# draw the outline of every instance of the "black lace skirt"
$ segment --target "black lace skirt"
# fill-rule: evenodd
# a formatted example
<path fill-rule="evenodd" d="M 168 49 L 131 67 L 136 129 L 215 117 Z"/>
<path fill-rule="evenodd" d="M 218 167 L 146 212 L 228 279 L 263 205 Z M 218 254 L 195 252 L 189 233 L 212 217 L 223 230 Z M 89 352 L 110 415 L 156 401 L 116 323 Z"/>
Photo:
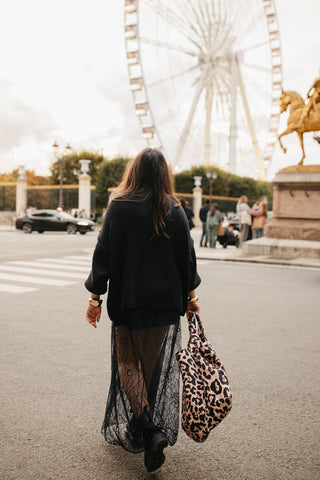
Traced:
<path fill-rule="evenodd" d="M 142 433 L 139 428 L 136 420 L 143 411 L 149 411 L 155 424 L 166 434 L 170 445 L 174 445 L 177 439 L 179 426 L 179 371 L 175 355 L 181 348 L 180 316 L 175 312 L 163 312 L 147 310 L 135 310 L 126 313 L 112 325 L 111 351 L 112 357 L 112 373 L 104 421 L 102 427 L 102 433 L 109 444 L 122 446 L 126 450 L 136 454 L 143 451 Z"/>

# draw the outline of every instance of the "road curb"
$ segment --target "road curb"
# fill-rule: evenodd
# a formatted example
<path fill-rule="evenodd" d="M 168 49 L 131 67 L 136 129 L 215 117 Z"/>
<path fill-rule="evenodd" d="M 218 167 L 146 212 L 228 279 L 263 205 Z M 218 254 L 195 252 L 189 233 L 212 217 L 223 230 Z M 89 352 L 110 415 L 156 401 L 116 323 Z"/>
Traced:
<path fill-rule="evenodd" d="M 259 259 L 250 257 L 233 257 L 217 258 L 206 256 L 197 257 L 197 260 L 204 260 L 209 261 L 207 260 L 218 262 L 243 263 L 248 263 L 268 265 L 274 265 L 296 267 L 302 267 L 307 268 L 320 269 L 320 264 L 310 263 L 304 263 L 303 261 L 299 262 L 299 261 L 295 262 L 283 260 L 260 258 Z"/>

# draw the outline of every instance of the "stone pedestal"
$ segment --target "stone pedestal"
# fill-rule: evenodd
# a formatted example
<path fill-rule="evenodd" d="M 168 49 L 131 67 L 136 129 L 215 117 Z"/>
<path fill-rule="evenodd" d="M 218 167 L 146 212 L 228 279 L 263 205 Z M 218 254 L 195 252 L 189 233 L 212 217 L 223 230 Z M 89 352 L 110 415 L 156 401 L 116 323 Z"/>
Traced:
<path fill-rule="evenodd" d="M 270 238 L 302 240 L 320 241 L 320 165 L 303 166 L 289 167 L 278 172 L 277 173 L 273 182 L 273 219 L 265 228 L 265 236 Z"/>
<path fill-rule="evenodd" d="M 200 209 L 202 206 L 202 188 L 200 187 L 196 187 L 194 188 L 193 189 L 193 207 L 194 217 L 193 219 L 195 226 L 200 227 L 202 226 L 202 223 L 199 217 L 199 213 Z"/>

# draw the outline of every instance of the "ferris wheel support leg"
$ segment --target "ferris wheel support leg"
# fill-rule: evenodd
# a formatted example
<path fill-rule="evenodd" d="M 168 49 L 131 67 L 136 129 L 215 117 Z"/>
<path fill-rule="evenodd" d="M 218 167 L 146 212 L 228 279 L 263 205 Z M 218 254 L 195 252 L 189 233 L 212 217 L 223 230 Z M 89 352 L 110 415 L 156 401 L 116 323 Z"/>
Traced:
<path fill-rule="evenodd" d="M 255 133 L 249 107 L 249 104 L 246 95 L 239 66 L 237 63 L 238 79 L 239 85 L 243 104 L 245 112 L 247 122 L 253 147 L 256 159 L 258 171 L 258 176 L 259 180 L 266 180 L 265 172 L 263 166 L 262 158 L 257 139 Z"/>
<path fill-rule="evenodd" d="M 202 81 L 200 79 L 194 98 L 190 109 L 188 117 L 181 135 L 179 141 L 176 153 L 176 165 L 178 166 L 180 162 L 185 146 L 190 130 L 192 123 L 201 94 L 204 86 Z"/>
<path fill-rule="evenodd" d="M 210 164 L 211 156 L 211 123 L 212 109 L 213 97 L 213 93 L 211 85 L 206 87 L 206 110 L 205 133 L 205 164 L 208 165 Z"/>
<path fill-rule="evenodd" d="M 235 55 L 233 53 L 231 60 L 231 97 L 230 123 L 229 134 L 229 169 L 231 173 L 236 174 L 236 154 L 237 132 L 237 114 L 236 110 L 237 98 L 237 87 L 238 81 L 237 60 Z"/>

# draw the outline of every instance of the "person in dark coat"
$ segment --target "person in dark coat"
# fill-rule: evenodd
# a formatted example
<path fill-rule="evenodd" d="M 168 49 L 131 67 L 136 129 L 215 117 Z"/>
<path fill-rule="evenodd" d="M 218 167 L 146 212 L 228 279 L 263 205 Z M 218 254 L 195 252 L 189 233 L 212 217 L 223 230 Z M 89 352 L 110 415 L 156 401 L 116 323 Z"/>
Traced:
<path fill-rule="evenodd" d="M 199 216 L 202 223 L 202 235 L 200 241 L 200 247 L 205 246 L 203 247 L 207 247 L 207 237 L 208 239 L 207 230 L 207 216 L 208 212 L 210 209 L 210 200 L 206 199 L 204 204 L 201 208 L 199 212 Z"/>
<path fill-rule="evenodd" d="M 107 306 L 108 314 L 112 323 L 112 375 L 102 432 L 108 443 L 121 446 L 132 453 L 144 452 L 144 460 L 147 471 L 154 471 L 162 465 L 165 459 L 163 450 L 168 444 L 172 445 L 176 442 L 179 424 L 179 372 L 175 356 L 181 348 L 180 335 L 180 317 L 187 313 L 200 310 L 195 290 L 201 281 L 197 273 L 196 259 L 187 219 L 183 210 L 174 194 L 166 160 L 160 151 L 147 148 L 140 153 L 127 167 L 120 185 L 112 195 L 93 256 L 91 273 L 85 283 L 90 295 L 86 318 L 92 326 L 97 327 L 101 313 L 101 297 L 108 289 Z"/>
<path fill-rule="evenodd" d="M 188 220 L 190 231 L 195 226 L 193 221 L 194 213 L 190 207 L 189 206 L 188 201 L 187 201 L 182 197 L 178 199 L 185 213 Z"/>

